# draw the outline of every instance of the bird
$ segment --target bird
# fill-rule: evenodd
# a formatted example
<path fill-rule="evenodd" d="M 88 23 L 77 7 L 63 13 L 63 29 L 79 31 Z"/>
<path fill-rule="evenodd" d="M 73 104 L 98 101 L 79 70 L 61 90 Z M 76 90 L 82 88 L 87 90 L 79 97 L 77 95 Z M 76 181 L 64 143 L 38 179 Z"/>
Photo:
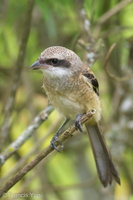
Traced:
<path fill-rule="evenodd" d="M 120 179 L 119 174 L 113 162 L 112 157 L 108 149 L 106 144 L 105 139 L 101 131 L 99 126 L 99 122 L 101 118 L 101 106 L 99 94 L 99 84 L 97 79 L 95 75 L 91 69 L 84 63 L 76 53 L 71 50 L 61 46 L 52 46 L 45 49 L 40 55 L 37 61 L 33 63 L 29 68 L 35 70 L 40 69 L 43 73 L 43 86 L 48 97 L 52 104 L 57 110 L 60 113 L 64 116 L 65 120 L 51 141 L 51 145 L 54 149 L 58 151 L 58 149 L 56 146 L 56 142 L 58 142 L 58 137 L 61 132 L 63 127 L 71 120 L 75 120 L 75 124 L 76 128 L 82 132 L 82 126 L 80 122 L 83 115 L 92 109 L 94 109 L 95 113 L 85 124 L 86 130 L 89 136 L 91 146 L 99 178 L 104 187 L 112 184 L 112 180 L 115 180 L 120 186 Z"/>

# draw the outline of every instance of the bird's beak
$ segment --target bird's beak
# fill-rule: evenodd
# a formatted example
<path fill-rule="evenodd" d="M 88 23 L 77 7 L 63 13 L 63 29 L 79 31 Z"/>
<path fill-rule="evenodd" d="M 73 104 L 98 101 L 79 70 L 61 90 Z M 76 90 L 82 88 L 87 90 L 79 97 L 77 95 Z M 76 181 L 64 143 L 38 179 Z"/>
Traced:
<path fill-rule="evenodd" d="M 34 70 L 39 69 L 43 70 L 44 69 L 48 69 L 50 66 L 49 65 L 45 63 L 41 63 L 41 62 L 42 61 L 38 60 L 30 66 L 30 69 Z"/>
<path fill-rule="evenodd" d="M 30 69 L 35 70 L 36 69 L 40 69 L 42 64 L 41 65 L 38 59 L 37 61 L 30 66 Z"/>
<path fill-rule="evenodd" d="M 34 70 L 39 69 L 44 69 L 48 68 L 48 65 L 40 63 L 40 61 L 38 60 L 30 66 L 30 69 Z"/>

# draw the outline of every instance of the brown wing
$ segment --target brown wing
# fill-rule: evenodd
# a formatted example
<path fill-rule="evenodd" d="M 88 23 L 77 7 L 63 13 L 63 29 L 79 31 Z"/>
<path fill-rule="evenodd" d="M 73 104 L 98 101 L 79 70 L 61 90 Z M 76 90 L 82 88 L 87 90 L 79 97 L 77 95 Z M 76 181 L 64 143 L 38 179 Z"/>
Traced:
<path fill-rule="evenodd" d="M 93 87 L 93 89 L 98 96 L 99 96 L 99 85 L 97 80 L 94 74 L 90 68 L 88 67 L 83 71 L 82 75 L 83 73 L 83 77 L 84 75 L 92 85 Z"/>

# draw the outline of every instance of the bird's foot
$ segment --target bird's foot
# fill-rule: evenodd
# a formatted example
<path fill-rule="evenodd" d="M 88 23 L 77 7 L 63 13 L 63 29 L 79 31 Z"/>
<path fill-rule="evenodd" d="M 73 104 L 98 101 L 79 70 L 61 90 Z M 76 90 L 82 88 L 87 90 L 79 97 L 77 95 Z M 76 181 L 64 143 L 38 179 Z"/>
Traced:
<path fill-rule="evenodd" d="M 63 151 L 64 147 L 64 146 L 60 141 L 59 143 L 58 137 L 56 134 L 52 139 L 50 143 L 51 147 L 55 150 L 59 152 Z"/>
<path fill-rule="evenodd" d="M 76 116 L 75 125 L 76 129 L 77 129 L 82 132 L 83 132 L 83 131 L 81 123 L 81 119 L 84 114 L 80 114 Z"/>

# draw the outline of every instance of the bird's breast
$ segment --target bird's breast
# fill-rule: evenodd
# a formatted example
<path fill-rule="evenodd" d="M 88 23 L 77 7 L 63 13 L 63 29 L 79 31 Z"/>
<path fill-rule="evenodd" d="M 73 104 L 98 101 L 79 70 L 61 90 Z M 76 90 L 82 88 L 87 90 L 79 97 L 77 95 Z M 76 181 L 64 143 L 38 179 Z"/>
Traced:
<path fill-rule="evenodd" d="M 50 100 L 53 105 L 58 111 L 58 112 L 62 114 L 67 118 L 75 119 L 75 116 L 81 113 L 84 113 L 85 111 L 83 106 L 77 102 L 76 101 L 76 100 L 71 97 L 71 98 L 70 100 L 70 96 L 66 96 L 60 95 L 59 94 L 53 95 L 51 93 L 49 94 L 48 95 Z"/>
<path fill-rule="evenodd" d="M 98 96 L 94 91 L 92 87 L 89 83 L 83 82 L 82 79 L 80 83 L 79 81 L 81 80 L 75 81 L 71 81 L 64 78 L 64 80 L 57 80 L 49 81 L 45 79 L 44 86 L 44 87 L 49 98 L 54 107 L 67 118 L 75 119 L 76 115 L 85 113 L 92 109 L 96 109 L 96 113 L 93 118 L 89 121 L 96 121 L 96 122 L 100 120 L 101 110 L 99 97 Z"/>

